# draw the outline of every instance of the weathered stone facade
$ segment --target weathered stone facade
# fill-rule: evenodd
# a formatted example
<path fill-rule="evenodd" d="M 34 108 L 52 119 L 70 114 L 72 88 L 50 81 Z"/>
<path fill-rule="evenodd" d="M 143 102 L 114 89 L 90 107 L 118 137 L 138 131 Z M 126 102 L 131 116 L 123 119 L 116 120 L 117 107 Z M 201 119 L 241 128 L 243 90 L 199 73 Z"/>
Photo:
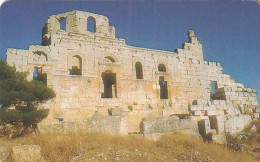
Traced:
<path fill-rule="evenodd" d="M 139 132 L 141 123 L 144 118 L 160 118 L 175 115 L 181 118 L 192 115 L 195 121 L 204 121 L 205 133 L 213 129 L 217 132 L 225 132 L 225 125 L 234 122 L 236 115 L 247 114 L 250 119 L 259 116 L 256 91 L 232 80 L 229 75 L 223 74 L 220 63 L 204 61 L 202 46 L 195 35 L 194 30 L 188 30 L 188 36 L 189 42 L 183 43 L 183 47 L 172 52 L 135 47 L 127 45 L 124 39 L 115 38 L 115 27 L 109 25 L 109 19 L 105 16 L 76 10 L 69 12 L 50 16 L 43 29 L 42 45 L 31 45 L 28 50 L 12 49 L 7 50 L 7 63 L 13 65 L 20 71 L 29 71 L 28 80 L 32 79 L 36 67 L 38 75 L 43 74 L 47 79 L 47 86 L 52 87 L 56 93 L 56 98 L 52 101 L 47 102 L 44 106 L 50 109 L 50 114 L 44 123 L 52 123 L 63 121 L 86 121 L 96 114 L 104 116 L 116 116 L 125 122 L 126 132 L 130 133 Z M 87 23 L 91 19 L 94 23 L 94 32 L 87 31 Z M 60 24 L 61 20 L 66 21 L 66 29 L 62 30 Z"/>

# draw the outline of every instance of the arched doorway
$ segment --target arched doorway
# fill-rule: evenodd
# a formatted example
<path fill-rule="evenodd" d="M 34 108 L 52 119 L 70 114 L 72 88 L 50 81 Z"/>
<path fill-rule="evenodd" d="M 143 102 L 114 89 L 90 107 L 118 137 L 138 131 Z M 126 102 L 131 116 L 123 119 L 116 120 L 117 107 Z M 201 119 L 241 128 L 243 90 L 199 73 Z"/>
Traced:
<path fill-rule="evenodd" d="M 108 71 L 103 72 L 101 75 L 104 86 L 104 93 L 102 93 L 101 97 L 104 98 L 117 98 L 117 94 L 116 79 L 116 74 L 111 72 L 111 71 L 108 70 Z"/>

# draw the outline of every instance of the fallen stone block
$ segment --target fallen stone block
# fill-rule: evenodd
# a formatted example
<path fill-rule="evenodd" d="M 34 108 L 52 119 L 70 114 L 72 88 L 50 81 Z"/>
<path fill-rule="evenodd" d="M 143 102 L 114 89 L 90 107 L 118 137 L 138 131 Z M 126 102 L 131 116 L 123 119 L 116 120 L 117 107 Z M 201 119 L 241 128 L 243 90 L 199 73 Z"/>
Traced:
<path fill-rule="evenodd" d="M 179 119 L 179 117 L 175 116 L 167 116 L 169 117 L 150 118 L 143 119 L 141 123 L 140 130 L 141 128 L 141 133 L 145 134 L 143 135 L 158 133 L 165 133 L 176 132 L 180 130 L 190 130 L 195 132 L 199 132 L 198 130 L 198 126 L 197 121 L 192 119 L 193 118 L 183 119 Z"/>
<path fill-rule="evenodd" d="M 169 117 L 151 118 L 147 118 L 142 120 L 141 127 L 141 133 L 146 134 L 160 133 L 164 133 L 178 131 L 179 129 L 179 124 L 180 122 L 178 117 L 176 116 L 169 116 Z"/>
<path fill-rule="evenodd" d="M 116 135 L 120 134 L 121 135 L 126 134 L 128 133 L 127 129 L 128 130 L 126 121 L 126 117 L 118 116 L 104 116 L 99 114 L 95 114 L 86 122 L 84 122 L 84 126 L 86 130 L 96 132 L 105 132 L 107 133 Z"/>

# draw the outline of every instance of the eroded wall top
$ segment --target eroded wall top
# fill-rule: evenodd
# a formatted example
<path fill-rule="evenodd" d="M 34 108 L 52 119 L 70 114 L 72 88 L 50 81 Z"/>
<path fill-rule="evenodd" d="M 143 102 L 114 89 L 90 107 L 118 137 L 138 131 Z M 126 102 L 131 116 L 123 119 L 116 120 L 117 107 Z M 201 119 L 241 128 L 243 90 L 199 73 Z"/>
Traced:
<path fill-rule="evenodd" d="M 51 35 L 55 34 L 59 32 L 73 33 L 87 35 L 93 35 L 102 37 L 106 37 L 115 38 L 115 29 L 113 26 L 109 26 L 109 21 L 107 17 L 102 15 L 86 12 L 76 10 L 68 12 L 50 16 L 45 25 L 42 32 L 43 38 L 44 39 L 49 39 Z M 89 22 L 93 23 L 93 31 L 88 31 L 88 26 Z M 61 24 L 62 21 L 65 21 L 65 28 L 62 29 Z M 49 44 L 45 42 L 47 41 L 43 41 L 43 44 Z"/>

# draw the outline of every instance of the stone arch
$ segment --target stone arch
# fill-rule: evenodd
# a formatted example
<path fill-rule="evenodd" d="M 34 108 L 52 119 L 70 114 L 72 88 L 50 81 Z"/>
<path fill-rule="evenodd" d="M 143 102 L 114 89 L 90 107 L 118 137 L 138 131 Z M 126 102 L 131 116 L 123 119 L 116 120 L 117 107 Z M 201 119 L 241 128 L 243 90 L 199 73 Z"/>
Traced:
<path fill-rule="evenodd" d="M 143 70 L 142 63 L 139 61 L 138 60 L 135 64 L 136 75 L 136 79 L 143 79 Z"/>
<path fill-rule="evenodd" d="M 33 54 L 41 56 L 44 56 L 45 59 L 44 62 L 48 61 L 48 57 L 46 53 L 43 51 L 34 51 Z"/>
<path fill-rule="evenodd" d="M 77 55 L 73 55 L 70 59 L 70 68 L 69 66 L 70 75 L 82 75 L 82 60 L 81 56 Z"/>
<path fill-rule="evenodd" d="M 111 54 L 108 54 L 104 56 L 103 61 L 109 63 L 116 63 L 118 61 L 115 55 Z"/>
<path fill-rule="evenodd" d="M 159 63 L 158 66 L 158 71 L 162 72 L 166 72 L 166 65 L 162 63 Z"/>
<path fill-rule="evenodd" d="M 49 60 L 50 49 L 48 47 L 44 46 L 40 46 L 36 45 L 37 46 L 31 45 L 29 48 L 30 53 L 34 56 L 39 57 L 37 56 L 42 57 L 42 56 L 44 57 L 45 57 L 44 63 L 45 62 Z"/>
<path fill-rule="evenodd" d="M 108 62 L 113 63 L 115 62 L 115 59 L 114 58 L 110 56 L 106 56 L 104 59 L 104 62 Z"/>
<path fill-rule="evenodd" d="M 87 31 L 94 33 L 96 32 L 96 20 L 93 16 L 89 16 L 87 19 Z"/>

